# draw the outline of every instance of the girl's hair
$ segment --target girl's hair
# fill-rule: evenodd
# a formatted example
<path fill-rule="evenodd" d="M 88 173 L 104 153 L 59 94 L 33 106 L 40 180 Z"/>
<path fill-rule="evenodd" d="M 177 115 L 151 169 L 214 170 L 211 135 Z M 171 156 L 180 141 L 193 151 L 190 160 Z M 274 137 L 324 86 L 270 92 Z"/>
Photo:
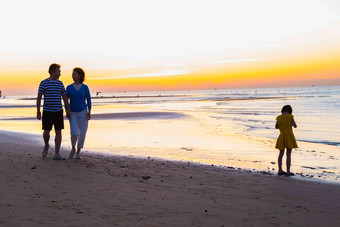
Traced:
<path fill-rule="evenodd" d="M 281 111 L 281 113 L 288 112 L 290 114 L 292 114 L 293 111 L 291 106 L 290 105 L 287 105 L 283 106 L 283 107 Z"/>
<path fill-rule="evenodd" d="M 82 83 L 84 82 L 85 78 L 85 73 L 83 69 L 78 67 L 76 68 L 74 68 L 73 71 L 75 71 L 80 77 L 79 81 Z"/>

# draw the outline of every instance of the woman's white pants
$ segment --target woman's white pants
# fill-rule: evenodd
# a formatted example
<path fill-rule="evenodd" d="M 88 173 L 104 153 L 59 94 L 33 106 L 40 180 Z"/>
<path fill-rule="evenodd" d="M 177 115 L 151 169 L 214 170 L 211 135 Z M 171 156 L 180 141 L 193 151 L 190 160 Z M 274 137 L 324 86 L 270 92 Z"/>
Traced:
<path fill-rule="evenodd" d="M 83 148 L 86 134 L 88 127 L 87 112 L 86 108 L 84 111 L 78 112 L 71 112 L 71 118 L 69 119 L 71 132 L 71 142 L 73 147 L 75 147 L 78 140 L 77 148 Z"/>

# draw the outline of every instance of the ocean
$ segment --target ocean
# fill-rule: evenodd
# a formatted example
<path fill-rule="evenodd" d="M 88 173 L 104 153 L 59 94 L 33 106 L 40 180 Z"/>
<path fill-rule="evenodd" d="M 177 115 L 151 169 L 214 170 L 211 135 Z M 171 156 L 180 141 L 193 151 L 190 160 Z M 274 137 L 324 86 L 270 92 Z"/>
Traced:
<path fill-rule="evenodd" d="M 299 148 L 293 150 L 292 157 L 292 171 L 298 173 L 296 177 L 340 183 L 339 159 L 340 155 L 340 86 L 331 86 L 319 87 L 314 87 L 274 88 L 176 91 L 132 92 L 107 93 L 93 94 L 93 118 L 90 122 L 84 151 L 96 151 L 116 154 L 194 162 L 226 168 L 241 168 L 247 170 L 261 172 L 265 174 L 276 174 L 278 151 L 274 148 L 279 131 L 274 127 L 276 116 L 280 114 L 282 106 L 289 104 L 293 109 L 293 115 L 298 126 L 294 131 Z M 35 101 L 33 96 L 19 97 L 12 97 L 0 98 L 0 130 L 7 132 L 11 131 L 29 133 L 37 144 L 42 145 L 41 130 L 41 122 L 35 119 Z M 65 125 L 63 147 L 66 156 L 69 149 L 69 126 L 66 120 Z"/>

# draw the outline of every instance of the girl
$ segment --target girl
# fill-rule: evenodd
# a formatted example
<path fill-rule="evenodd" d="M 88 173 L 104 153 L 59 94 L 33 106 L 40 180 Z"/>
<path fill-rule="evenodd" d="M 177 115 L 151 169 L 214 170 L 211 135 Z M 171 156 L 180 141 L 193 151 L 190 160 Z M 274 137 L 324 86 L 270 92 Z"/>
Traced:
<path fill-rule="evenodd" d="M 276 148 L 280 150 L 280 152 L 278 158 L 278 169 L 279 167 L 278 175 L 286 175 L 291 176 L 295 174 L 291 172 L 290 173 L 291 159 L 291 154 L 292 148 L 298 148 L 295 137 L 293 133 L 292 127 L 292 125 L 295 129 L 297 126 L 294 120 L 294 116 L 292 114 L 292 109 L 290 105 L 284 105 L 281 111 L 282 115 L 277 116 L 275 128 L 280 130 L 280 134 L 277 140 L 276 147 Z M 282 160 L 284 153 L 284 149 L 287 148 L 286 159 L 287 172 L 282 171 Z"/>
<path fill-rule="evenodd" d="M 73 71 L 72 76 L 74 83 L 67 86 L 66 92 L 67 96 L 70 100 L 71 110 L 70 124 L 71 134 L 71 139 L 72 149 L 69 155 L 70 158 L 73 158 L 76 151 L 76 158 L 81 160 L 80 152 L 83 147 L 86 134 L 88 126 L 88 122 L 91 118 L 91 98 L 89 89 L 87 85 L 83 84 L 85 77 L 85 72 L 80 68 L 74 68 Z M 77 148 L 77 152 L 75 147 L 77 142 L 78 140 Z"/>

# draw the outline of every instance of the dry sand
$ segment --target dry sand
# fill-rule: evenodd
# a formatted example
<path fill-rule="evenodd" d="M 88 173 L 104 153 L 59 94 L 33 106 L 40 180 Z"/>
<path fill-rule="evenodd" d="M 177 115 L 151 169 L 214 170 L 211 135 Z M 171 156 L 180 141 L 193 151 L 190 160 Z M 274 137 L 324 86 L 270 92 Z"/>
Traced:
<path fill-rule="evenodd" d="M 98 153 L 84 153 L 82 160 L 52 161 L 52 149 L 44 160 L 41 156 L 41 144 L 32 144 L 25 137 L 0 132 L 0 174 L 1 178 L 0 199 L 0 226 L 309 226 L 340 226 L 340 185 L 298 180 L 293 177 L 282 177 L 220 168 L 189 163 L 127 157 L 102 155 Z M 66 156 L 68 152 L 63 149 L 62 154 Z"/>

